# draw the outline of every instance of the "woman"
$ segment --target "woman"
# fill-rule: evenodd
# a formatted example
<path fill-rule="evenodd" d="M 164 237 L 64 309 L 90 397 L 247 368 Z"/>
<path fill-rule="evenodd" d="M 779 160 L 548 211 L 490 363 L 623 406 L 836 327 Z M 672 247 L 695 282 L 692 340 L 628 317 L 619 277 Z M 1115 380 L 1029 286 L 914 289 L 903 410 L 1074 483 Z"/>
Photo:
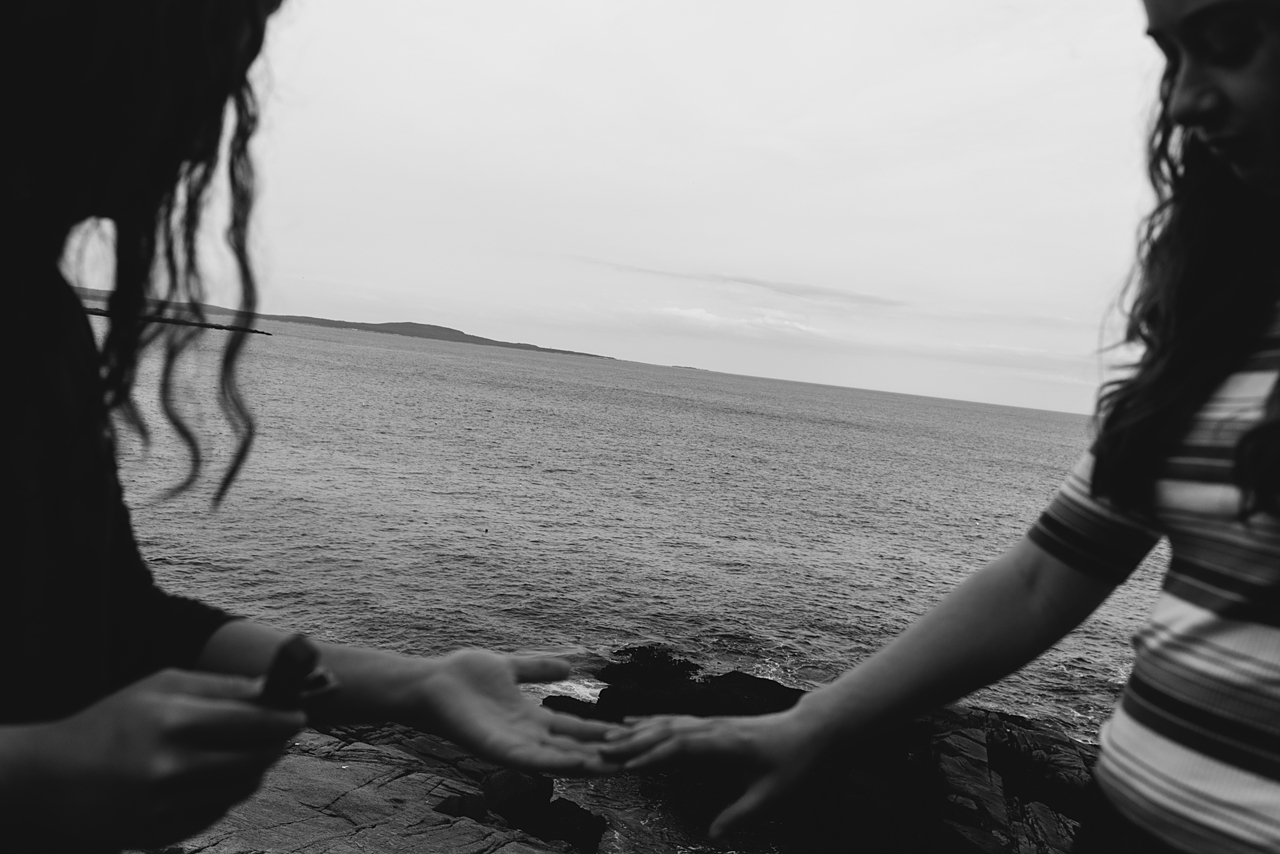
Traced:
<path fill-rule="evenodd" d="M 314 714 L 329 720 L 395 720 L 444 735 L 495 761 L 532 769 L 587 773 L 605 768 L 597 748 L 603 727 L 545 711 L 520 694 L 516 683 L 565 678 L 565 662 L 468 651 L 433 660 L 321 644 L 322 663 L 336 678 L 338 688 L 301 708 L 267 708 L 260 676 L 288 636 L 157 589 L 138 552 L 116 476 L 110 409 L 140 427 L 130 396 L 138 354 L 146 342 L 164 346 L 161 398 L 167 416 L 192 451 L 191 483 L 200 471 L 199 447 L 172 407 L 174 360 L 191 341 L 191 327 L 148 325 L 141 318 L 162 297 L 169 312 L 200 319 L 201 282 L 196 249 L 203 203 L 219 171 L 226 113 L 232 116 L 228 148 L 231 215 L 227 236 L 244 288 L 238 325 L 253 319 L 254 282 L 245 247 L 254 176 L 247 148 L 258 117 L 248 74 L 277 3 L 270 0 L 29 0 L 6 10 L 10 72 L 7 133 L 13 153 L 6 174 L 9 324 L 1 337 L 9 377 L 2 467 L 11 499 L 2 522 L 6 557 L 0 575 L 5 592 L 0 644 L 7 657 L 0 699 L 0 814 L 8 843 L 38 829 L 40 850 L 100 850 L 163 845 L 198 831 L 255 790 L 288 739 Z M 116 265 L 108 333 L 99 353 L 82 307 L 57 268 L 70 228 L 93 216 L 113 221 Z M 241 439 L 239 454 L 221 484 L 224 493 L 246 455 L 253 427 L 236 387 L 234 369 L 243 338 L 232 335 L 220 373 L 222 408 Z"/>
<path fill-rule="evenodd" d="M 1077 851 L 1280 851 L 1280 393 L 1276 384 L 1280 353 L 1280 3 L 1276 0 L 1145 0 L 1151 35 L 1168 59 L 1150 151 L 1150 174 L 1160 201 L 1145 229 L 1126 339 L 1145 348 L 1132 374 L 1103 388 L 1097 440 L 1026 538 L 960 586 L 890 645 L 785 713 L 755 718 L 656 718 L 613 733 L 610 754 L 637 770 L 683 757 L 732 758 L 756 769 L 747 791 L 712 824 L 715 836 L 786 793 L 833 749 L 867 738 L 878 729 L 1001 678 L 1044 651 L 1093 612 L 1163 535 L 1170 539 L 1173 556 L 1161 596 L 1137 641 L 1135 669 L 1113 716 L 1102 731 L 1096 811 L 1077 837 Z"/>

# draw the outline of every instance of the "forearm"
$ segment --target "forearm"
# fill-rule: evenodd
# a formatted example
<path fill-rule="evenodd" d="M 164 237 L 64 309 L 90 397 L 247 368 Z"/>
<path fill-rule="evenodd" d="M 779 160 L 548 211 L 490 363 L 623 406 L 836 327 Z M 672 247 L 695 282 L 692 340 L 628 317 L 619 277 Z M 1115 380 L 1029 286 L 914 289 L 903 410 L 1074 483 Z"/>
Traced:
<path fill-rule="evenodd" d="M 330 722 L 393 721 L 445 737 L 481 757 L 522 769 L 571 773 L 599 772 L 610 767 L 602 758 L 597 744 L 608 728 L 604 723 L 582 721 L 544 709 L 520 690 L 520 683 L 552 681 L 568 677 L 568 662 L 546 657 L 520 657 L 479 650 L 462 650 L 437 658 L 419 658 L 385 652 L 319 643 L 322 664 L 333 672 L 340 684 L 335 692 L 307 701 L 303 707 L 309 719 Z M 220 628 L 209 640 L 199 663 L 208 669 L 256 676 L 265 673 L 287 634 L 240 620 Z"/>
<path fill-rule="evenodd" d="M 328 721 L 395 721 L 421 726 L 429 726 L 422 716 L 425 709 L 423 701 L 428 692 L 422 689 L 438 666 L 438 659 L 408 656 L 386 651 L 321 643 L 322 663 L 334 673 L 339 685 L 338 690 L 325 700 L 318 712 Z"/>
<path fill-rule="evenodd" d="M 967 580 L 893 642 L 835 682 L 804 697 L 795 714 L 834 741 L 844 740 L 960 697 L 1013 672 L 1050 647 L 1092 612 L 1113 588 L 1068 568 L 1026 540 Z"/>
<path fill-rule="evenodd" d="M 434 659 L 412 657 L 384 651 L 316 642 L 321 652 L 321 663 L 337 677 L 338 689 L 309 711 L 329 722 L 362 722 L 400 720 L 417 708 L 415 698 L 421 694 L 421 684 L 437 664 Z M 238 619 L 223 626 L 211 636 L 199 659 L 199 668 L 211 671 L 256 676 L 265 673 L 278 649 L 290 634 L 264 625 Z M 410 690 L 418 692 L 410 697 Z"/>

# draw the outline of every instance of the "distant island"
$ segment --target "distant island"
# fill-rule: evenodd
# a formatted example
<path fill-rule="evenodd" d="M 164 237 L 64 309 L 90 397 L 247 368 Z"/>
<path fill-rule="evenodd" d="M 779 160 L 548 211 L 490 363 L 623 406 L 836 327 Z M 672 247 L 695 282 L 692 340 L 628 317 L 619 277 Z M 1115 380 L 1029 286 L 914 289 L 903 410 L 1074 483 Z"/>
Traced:
<path fill-rule="evenodd" d="M 602 359 L 612 359 L 613 357 L 562 349 L 548 348 L 526 343 L 507 342 L 471 335 L 455 329 L 436 325 L 411 322 L 367 323 L 326 319 L 306 316 L 257 314 L 255 319 L 400 335 L 411 337 L 557 354 L 581 356 Z M 111 292 L 94 289 L 78 287 L 74 288 L 82 299 L 100 304 L 96 306 L 86 304 L 86 310 L 93 314 L 101 314 Z M 210 304 L 202 304 L 202 308 L 206 314 L 235 316 L 235 310 Z M 210 328 L 223 329 L 236 328 L 207 323 Z M 191 323 L 175 319 L 161 319 L 165 322 Z M 246 329 L 251 332 L 262 332 L 262 330 Z"/>
<path fill-rule="evenodd" d="M 608 359 L 612 357 L 569 350 L 550 348 L 524 343 L 507 342 L 471 335 L 455 329 L 436 325 L 411 322 L 365 323 L 334 320 L 303 316 L 260 314 L 257 319 L 262 319 L 335 328 L 350 329 L 454 342 L 567 355 L 585 356 L 593 358 Z M 221 308 L 221 312 L 234 313 Z"/>

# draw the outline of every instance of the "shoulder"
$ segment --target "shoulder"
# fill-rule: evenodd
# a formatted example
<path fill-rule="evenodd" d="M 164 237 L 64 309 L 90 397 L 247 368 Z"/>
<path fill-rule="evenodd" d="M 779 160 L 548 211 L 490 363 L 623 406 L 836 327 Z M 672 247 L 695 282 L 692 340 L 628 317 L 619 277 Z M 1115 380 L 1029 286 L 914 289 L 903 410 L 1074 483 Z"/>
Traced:
<path fill-rule="evenodd" d="M 1091 479 L 1095 461 L 1092 453 L 1086 452 L 1068 474 L 1052 501 L 1032 526 L 1028 538 L 1047 553 L 1073 568 L 1113 584 L 1122 583 L 1160 539 L 1161 533 L 1152 520 L 1120 510 L 1111 503 L 1092 494 Z"/>

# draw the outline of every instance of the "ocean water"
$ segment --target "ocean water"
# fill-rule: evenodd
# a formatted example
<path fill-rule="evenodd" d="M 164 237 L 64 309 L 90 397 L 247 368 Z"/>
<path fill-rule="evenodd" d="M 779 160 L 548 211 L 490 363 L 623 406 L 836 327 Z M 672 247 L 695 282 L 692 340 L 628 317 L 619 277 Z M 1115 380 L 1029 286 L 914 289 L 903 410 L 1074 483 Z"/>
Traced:
<path fill-rule="evenodd" d="M 252 336 L 241 371 L 261 429 L 251 460 L 222 508 L 210 511 L 211 482 L 175 499 L 163 497 L 184 471 L 185 457 L 155 413 L 153 359 L 142 365 L 139 398 L 156 434 L 148 447 L 124 431 L 120 467 L 141 546 L 161 583 L 250 617 L 320 637 L 427 655 L 467 646 L 564 655 L 577 666 L 576 678 L 553 689 L 589 697 L 599 686 L 588 674 L 620 647 L 661 641 L 712 672 L 739 669 L 807 688 L 834 677 L 890 639 L 964 577 L 1020 538 L 1088 442 L 1088 419 L 1074 415 L 755 378 L 584 357 L 556 355 L 264 321 L 272 336 Z M 991 707 L 1058 721 L 1077 737 L 1093 739 L 1129 671 L 1129 638 L 1153 603 L 1159 580 L 1158 553 L 1085 625 L 1039 661 L 971 699 Z M 206 439 L 210 476 L 225 464 L 229 444 L 213 401 L 212 380 L 221 333 L 210 332 L 185 370 L 184 410 Z"/>

